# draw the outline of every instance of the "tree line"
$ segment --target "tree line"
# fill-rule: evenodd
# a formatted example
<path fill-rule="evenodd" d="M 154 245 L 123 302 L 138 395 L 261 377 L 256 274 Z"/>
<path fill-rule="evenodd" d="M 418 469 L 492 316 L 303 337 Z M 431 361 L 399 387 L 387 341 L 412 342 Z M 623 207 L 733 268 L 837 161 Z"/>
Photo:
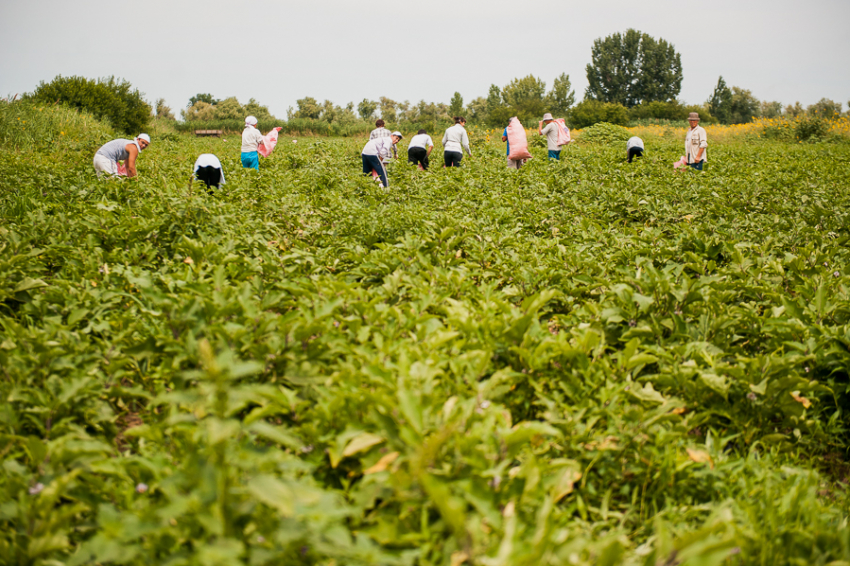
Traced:
<path fill-rule="evenodd" d="M 594 41 L 591 51 L 591 61 L 586 67 L 587 86 L 583 100 L 578 103 L 568 74 L 563 73 L 556 77 L 548 91 L 546 82 L 533 75 L 516 78 L 503 86 L 491 84 L 486 96 L 479 96 L 465 103 L 461 93 L 455 92 L 449 103 L 398 101 L 385 97 L 341 105 L 307 96 L 296 101 L 296 107 L 287 109 L 287 120 L 325 126 L 324 131 L 340 131 L 350 126 L 358 130 L 379 117 L 390 125 L 432 127 L 450 122 L 453 116 L 464 115 L 471 124 L 502 128 L 513 115 L 528 125 L 536 123 L 546 111 L 565 118 L 573 128 L 582 128 L 602 121 L 620 125 L 644 121 L 683 121 L 692 110 L 699 112 L 703 123 L 739 124 L 758 118 L 813 116 L 828 118 L 841 114 L 842 104 L 826 98 L 805 108 L 799 102 L 785 106 L 777 101 L 759 101 L 750 90 L 735 86 L 729 87 L 721 75 L 713 91 L 703 104 L 689 105 L 678 99 L 683 77 L 681 57 L 672 44 L 636 30 L 630 29 Z M 49 83 L 41 82 L 34 92 L 24 96 L 43 102 L 63 102 L 73 107 L 82 108 L 109 122 L 118 130 L 130 133 L 142 130 L 151 118 L 164 121 L 176 121 L 173 111 L 160 97 L 152 106 L 126 81 L 112 77 L 98 80 L 59 76 Z M 262 123 L 279 120 L 266 107 L 252 98 L 244 105 L 234 97 L 215 99 L 211 93 L 200 93 L 190 98 L 180 116 L 189 124 L 234 122 L 253 114 Z"/>

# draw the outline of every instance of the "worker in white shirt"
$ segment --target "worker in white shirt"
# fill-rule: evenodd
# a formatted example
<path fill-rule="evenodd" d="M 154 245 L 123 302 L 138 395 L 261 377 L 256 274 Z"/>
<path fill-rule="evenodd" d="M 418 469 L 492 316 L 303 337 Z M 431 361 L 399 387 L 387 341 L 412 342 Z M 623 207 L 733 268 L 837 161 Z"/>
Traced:
<path fill-rule="evenodd" d="M 259 171 L 259 156 L 258 149 L 259 145 L 263 143 L 263 136 L 256 126 L 258 122 L 254 116 L 248 116 L 245 120 L 245 124 L 242 135 L 241 160 L 244 168 L 252 168 Z"/>
<path fill-rule="evenodd" d="M 463 156 L 464 149 L 471 158 L 472 156 L 470 148 L 468 135 L 465 129 L 466 120 L 462 117 L 454 117 L 455 124 L 447 129 L 442 139 L 442 143 L 444 147 L 444 167 L 459 167 Z"/>
<path fill-rule="evenodd" d="M 403 137 L 401 133 L 396 131 L 392 133 L 390 137 L 378 137 L 370 140 L 364 147 L 361 154 L 364 175 L 371 175 L 374 170 L 377 173 L 381 180 L 383 188 L 389 186 L 386 170 L 382 160 L 392 153 L 392 146 L 397 143 Z"/>
<path fill-rule="evenodd" d="M 392 137 L 392 132 L 385 127 L 385 121 L 382 119 L 378 119 L 376 122 L 376 128 L 370 132 L 370 140 L 380 137 Z M 393 144 L 392 156 L 397 159 L 397 148 Z M 385 164 L 389 162 L 389 158 L 384 160 Z"/>
<path fill-rule="evenodd" d="M 416 135 L 412 137 L 408 147 L 408 162 L 414 165 L 418 165 L 423 170 L 427 170 L 429 165 L 429 158 L 434 146 L 432 139 L 427 133 L 425 129 L 420 129 Z"/>
<path fill-rule="evenodd" d="M 642 139 L 637 136 L 632 136 L 627 142 L 627 159 L 628 163 L 632 163 L 634 157 L 642 157 L 645 150 L 644 143 Z"/>
<path fill-rule="evenodd" d="M 686 134 L 685 145 L 687 164 L 694 169 L 702 171 L 704 165 L 707 161 L 706 150 L 707 152 L 707 137 L 705 129 L 698 125 L 700 120 L 698 112 L 690 112 L 688 119 L 690 128 Z"/>
<path fill-rule="evenodd" d="M 225 182 L 222 165 L 220 161 L 214 154 L 206 153 L 200 155 L 197 159 L 194 165 L 194 170 L 195 178 L 205 183 L 209 195 L 214 193 L 211 187 L 218 189 L 220 184 L 224 184 Z"/>

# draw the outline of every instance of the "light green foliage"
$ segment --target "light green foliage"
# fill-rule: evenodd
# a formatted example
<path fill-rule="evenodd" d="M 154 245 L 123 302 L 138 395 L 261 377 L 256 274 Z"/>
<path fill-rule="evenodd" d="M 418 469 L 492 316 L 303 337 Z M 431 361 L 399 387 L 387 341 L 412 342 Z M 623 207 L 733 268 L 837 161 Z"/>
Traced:
<path fill-rule="evenodd" d="M 657 40 L 645 33 L 629 28 L 624 34 L 616 33 L 604 38 L 595 40 L 591 50 L 592 61 L 586 68 L 588 84 L 584 98 L 621 104 L 629 108 L 643 102 L 675 100 L 681 90 L 682 74 L 681 55 L 663 39 Z"/>
<path fill-rule="evenodd" d="M 478 124 L 487 124 L 489 115 L 487 99 L 482 97 L 477 97 L 468 103 L 466 110 L 466 114 L 469 121 Z"/>
<path fill-rule="evenodd" d="M 186 108 L 190 108 L 198 102 L 204 102 L 208 104 L 213 105 L 217 104 L 220 100 L 214 98 L 212 94 L 208 93 L 200 93 L 191 97 L 186 107 Z"/>
<path fill-rule="evenodd" d="M 590 99 L 586 99 L 574 107 L 570 114 L 570 123 L 573 128 L 584 128 L 600 122 L 605 122 L 618 125 L 625 126 L 629 123 L 628 109 L 621 105 L 616 103 L 608 103 Z"/>
<path fill-rule="evenodd" d="M 240 130 L 246 116 L 253 115 L 260 121 L 274 121 L 275 117 L 271 115 L 267 107 L 262 105 L 252 97 L 246 105 L 242 105 L 235 96 L 221 100 L 217 100 L 214 104 L 203 100 L 196 101 L 188 108 L 181 111 L 184 120 L 193 123 L 188 126 L 194 129 L 201 125 L 211 129 L 216 123 L 225 122 L 235 123 Z M 315 104 L 315 100 L 309 98 L 297 101 L 300 103 L 310 100 Z"/>
<path fill-rule="evenodd" d="M 362 120 L 369 121 L 373 119 L 376 111 L 378 108 L 378 103 L 364 98 L 357 106 L 358 114 Z"/>
<path fill-rule="evenodd" d="M 750 90 L 737 87 L 732 87 L 731 91 L 732 95 L 730 109 L 731 117 L 730 119 L 732 124 L 742 124 L 751 122 L 753 119 L 759 116 L 760 104 L 759 100 L 754 96 Z"/>
<path fill-rule="evenodd" d="M 168 120 L 172 121 L 175 120 L 172 110 L 165 102 L 164 98 L 158 98 L 155 104 L 155 113 L 154 115 L 157 120 Z"/>
<path fill-rule="evenodd" d="M 95 80 L 77 76 L 64 77 L 60 75 L 49 83 L 41 82 L 34 92 L 25 96 L 33 101 L 44 104 L 53 104 L 59 102 L 90 113 L 100 120 L 108 121 L 116 130 L 125 134 L 139 134 L 149 122 L 152 108 L 143 98 L 142 94 L 127 81 L 113 76 Z"/>
<path fill-rule="evenodd" d="M 833 101 L 827 98 L 822 98 L 816 103 L 807 107 L 807 113 L 811 116 L 826 119 L 830 119 L 837 118 L 841 113 L 841 103 Z"/>
<path fill-rule="evenodd" d="M 794 105 L 789 105 L 785 107 L 785 112 L 786 116 L 794 118 L 801 115 L 805 113 L 805 109 L 798 100 Z"/>
<path fill-rule="evenodd" d="M 379 107 L 382 119 L 388 124 L 395 124 L 398 120 L 397 112 L 398 106 L 398 102 L 383 96 L 379 100 Z"/>
<path fill-rule="evenodd" d="M 781 102 L 775 101 L 762 101 L 760 104 L 760 108 L 759 115 L 764 118 L 778 118 L 782 116 L 783 111 L 783 107 Z"/>
<path fill-rule="evenodd" d="M 296 101 L 297 109 L 291 118 L 301 118 L 318 120 L 322 114 L 322 108 L 314 97 L 305 97 Z"/>
<path fill-rule="evenodd" d="M 618 142 L 624 142 L 631 137 L 630 131 L 623 127 L 605 122 L 599 122 L 589 127 L 582 132 L 580 138 L 583 143 L 593 143 L 614 144 Z"/>
<path fill-rule="evenodd" d="M 571 85 L 569 74 L 563 73 L 554 80 L 552 90 L 547 94 L 546 101 L 548 109 L 555 117 L 565 117 L 569 114 L 570 109 L 575 103 L 575 93 Z"/>
<path fill-rule="evenodd" d="M 712 141 L 708 171 L 673 173 L 682 140 L 646 137 L 648 154 L 636 164 L 624 164 L 624 143 L 587 143 L 597 126 L 581 132 L 559 163 L 548 163 L 542 147 L 520 171 L 506 171 L 503 144 L 472 133 L 475 157 L 459 169 L 421 172 L 402 162 L 391 165 L 389 192 L 360 174 L 361 139 L 283 139 L 258 173 L 240 168 L 238 138 L 157 140 L 141 155 L 137 181 L 97 181 L 90 168 L 97 140 L 51 152 L 0 151 L 0 564 L 376 565 L 482 565 L 841 564 L 850 560 L 846 467 L 850 309 L 849 196 L 848 146 Z M 220 156 L 229 182 L 212 196 L 187 181 L 193 161 L 203 151 Z"/>
<path fill-rule="evenodd" d="M 41 104 L 26 100 L 11 102 L 0 100 L 0 146 L 6 150 L 27 150 L 50 151 L 57 149 L 64 150 L 102 144 L 118 136 L 110 126 L 101 122 L 90 113 L 61 105 Z"/>

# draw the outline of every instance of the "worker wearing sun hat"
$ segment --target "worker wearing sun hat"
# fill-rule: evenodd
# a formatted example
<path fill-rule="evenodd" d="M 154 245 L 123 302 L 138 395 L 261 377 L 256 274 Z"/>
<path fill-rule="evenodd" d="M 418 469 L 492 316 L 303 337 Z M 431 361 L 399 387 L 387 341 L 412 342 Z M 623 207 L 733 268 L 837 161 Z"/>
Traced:
<path fill-rule="evenodd" d="M 99 179 L 104 174 L 111 176 L 117 176 L 124 173 L 119 171 L 119 161 L 125 161 L 126 173 L 128 177 L 137 177 L 136 160 L 140 152 L 152 142 L 147 134 L 141 133 L 132 140 L 124 139 L 116 139 L 108 142 L 99 148 L 94 157 L 93 164 Z"/>
<path fill-rule="evenodd" d="M 403 137 L 400 132 L 396 131 L 391 133 L 391 137 L 379 137 L 370 139 L 361 152 L 361 156 L 363 168 L 363 174 L 367 176 L 375 174 L 380 180 L 383 187 L 389 187 L 388 179 L 383 159 L 392 153 L 392 147 Z"/>
<path fill-rule="evenodd" d="M 707 137 L 705 129 L 698 125 L 700 120 L 698 112 L 691 112 L 688 117 L 688 120 L 690 128 L 686 134 L 685 144 L 686 160 L 687 164 L 694 169 L 701 171 L 703 170 L 703 166 L 707 161 Z"/>
<path fill-rule="evenodd" d="M 542 119 L 542 123 L 547 125 L 544 127 L 539 123 L 538 130 L 538 134 L 546 136 L 547 140 L 548 158 L 554 160 L 560 160 L 561 147 L 558 143 L 558 124 L 554 122 L 554 119 L 551 113 L 545 113 Z"/>
<path fill-rule="evenodd" d="M 254 116 L 248 116 L 245 120 L 245 124 L 242 135 L 241 160 L 244 168 L 252 168 L 259 171 L 259 156 L 258 149 L 259 145 L 263 143 L 263 136 L 256 126 L 258 122 Z"/>

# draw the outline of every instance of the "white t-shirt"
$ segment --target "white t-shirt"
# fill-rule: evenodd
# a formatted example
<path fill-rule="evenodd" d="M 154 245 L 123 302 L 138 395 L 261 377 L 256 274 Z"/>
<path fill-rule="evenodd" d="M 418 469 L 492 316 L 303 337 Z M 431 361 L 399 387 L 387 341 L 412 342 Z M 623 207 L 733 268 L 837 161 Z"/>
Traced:
<path fill-rule="evenodd" d="M 685 141 L 685 149 L 688 163 L 696 163 L 698 162 L 696 158 L 700 148 L 707 148 L 707 137 L 705 129 L 698 125 L 696 128 L 688 130 Z M 707 150 L 704 150 L 700 160 L 707 162 Z"/>
<path fill-rule="evenodd" d="M 197 172 L 200 167 L 210 166 L 219 169 L 221 173 L 220 180 L 220 184 L 225 184 L 225 180 L 222 166 L 219 159 L 213 154 L 206 153 L 200 155 L 197 159 L 194 165 L 194 172 Z"/>
<path fill-rule="evenodd" d="M 636 136 L 632 136 L 627 142 L 627 151 L 633 147 L 637 147 L 641 149 L 645 149 L 643 140 Z"/>
<path fill-rule="evenodd" d="M 445 152 L 455 152 L 462 153 L 465 149 L 470 157 L 472 155 L 469 147 L 469 142 L 468 135 L 464 127 L 460 124 L 456 124 L 447 129 L 442 140 Z"/>
<path fill-rule="evenodd" d="M 378 137 L 370 140 L 364 147 L 361 153 L 363 155 L 370 156 L 387 157 L 391 154 L 393 145 L 391 137 Z"/>
<path fill-rule="evenodd" d="M 424 149 L 428 147 L 433 147 L 434 145 L 431 137 L 427 134 L 417 134 L 410 139 L 409 148 L 413 148 L 415 147 Z"/>
<path fill-rule="evenodd" d="M 246 126 L 243 131 L 242 136 L 242 143 L 241 152 L 253 152 L 257 151 L 258 146 L 263 140 L 263 136 L 259 130 L 252 126 Z"/>

